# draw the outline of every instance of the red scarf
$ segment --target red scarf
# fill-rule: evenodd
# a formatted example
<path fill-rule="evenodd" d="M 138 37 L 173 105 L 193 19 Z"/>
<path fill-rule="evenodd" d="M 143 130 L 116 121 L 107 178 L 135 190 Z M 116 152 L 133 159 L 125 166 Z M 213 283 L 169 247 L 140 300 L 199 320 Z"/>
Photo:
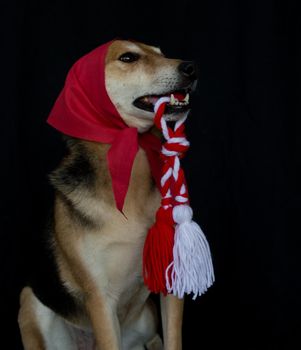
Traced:
<path fill-rule="evenodd" d="M 159 157 L 161 146 L 161 140 L 149 132 L 139 134 L 136 128 L 127 126 L 110 99 L 106 90 L 105 81 L 105 60 L 108 49 L 112 41 L 95 49 L 81 58 L 73 65 L 68 74 L 65 85 L 58 98 L 48 118 L 47 122 L 56 129 L 65 134 L 73 137 L 91 141 L 99 142 L 111 145 L 107 155 L 107 160 L 112 182 L 113 191 L 117 208 L 122 211 L 129 184 L 132 169 L 134 160 L 140 145 L 145 151 L 148 158 L 152 174 L 158 187 L 160 186 L 160 180 L 162 163 Z M 125 153 L 128 157 L 123 157 Z"/>

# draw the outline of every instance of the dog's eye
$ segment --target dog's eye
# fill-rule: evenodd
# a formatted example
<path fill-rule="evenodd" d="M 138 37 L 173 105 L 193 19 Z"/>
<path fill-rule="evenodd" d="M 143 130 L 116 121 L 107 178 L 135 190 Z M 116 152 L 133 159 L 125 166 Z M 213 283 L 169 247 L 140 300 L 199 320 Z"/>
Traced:
<path fill-rule="evenodd" d="M 118 58 L 118 59 L 123 62 L 128 63 L 130 63 L 136 61 L 140 58 L 140 55 L 136 53 L 131 52 L 127 52 L 123 54 Z"/>

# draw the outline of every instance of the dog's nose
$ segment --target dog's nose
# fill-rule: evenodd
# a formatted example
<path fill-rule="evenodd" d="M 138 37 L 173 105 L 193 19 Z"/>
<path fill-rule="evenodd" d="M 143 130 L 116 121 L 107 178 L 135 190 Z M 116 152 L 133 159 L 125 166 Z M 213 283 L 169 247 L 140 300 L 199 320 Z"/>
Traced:
<path fill-rule="evenodd" d="M 183 61 L 178 67 L 178 69 L 182 75 L 192 80 L 195 80 L 197 77 L 197 73 L 196 64 L 192 61 Z"/>

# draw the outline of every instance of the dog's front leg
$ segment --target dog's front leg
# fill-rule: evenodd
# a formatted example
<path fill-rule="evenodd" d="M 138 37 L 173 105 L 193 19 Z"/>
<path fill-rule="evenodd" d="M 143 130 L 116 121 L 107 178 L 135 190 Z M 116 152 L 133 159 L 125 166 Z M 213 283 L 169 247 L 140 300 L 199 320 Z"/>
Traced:
<path fill-rule="evenodd" d="M 120 350 L 121 348 L 120 327 L 116 312 L 116 308 L 113 302 L 107 297 L 98 293 L 92 293 L 86 300 L 86 308 L 88 312 L 92 325 L 97 344 L 99 350 Z"/>
<path fill-rule="evenodd" d="M 163 330 L 164 346 L 164 350 L 182 350 L 182 325 L 183 313 L 184 299 L 180 299 L 171 294 L 164 296 L 161 293 L 161 313 Z"/>

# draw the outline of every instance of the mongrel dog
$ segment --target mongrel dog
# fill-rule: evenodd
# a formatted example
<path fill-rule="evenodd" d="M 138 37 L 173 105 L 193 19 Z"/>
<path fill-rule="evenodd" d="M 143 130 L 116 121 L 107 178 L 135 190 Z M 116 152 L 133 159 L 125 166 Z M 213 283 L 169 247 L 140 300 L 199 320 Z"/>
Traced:
<path fill-rule="evenodd" d="M 149 292 L 143 283 L 142 272 L 142 250 L 148 228 L 152 225 L 156 211 L 160 203 L 160 195 L 150 175 L 150 168 L 144 151 L 140 148 L 135 160 L 124 207 L 125 217 L 115 207 L 106 158 L 109 145 L 67 137 L 68 155 L 50 177 L 52 185 L 56 191 L 53 219 L 48 232 L 52 256 L 56 269 L 58 286 L 52 286 L 63 296 L 63 300 L 50 300 L 37 285 L 24 287 L 21 294 L 21 307 L 19 313 L 19 324 L 25 350 L 55 349 L 66 350 L 82 349 L 117 350 L 163 349 L 162 341 L 158 334 L 156 309 L 149 298 Z M 172 100 L 167 107 L 167 119 L 175 120 L 189 108 L 188 95 L 196 81 L 195 65 L 191 62 L 166 58 L 158 48 L 134 42 L 117 40 L 108 49 L 105 66 L 105 82 L 108 95 L 127 125 L 137 128 L 142 133 L 153 127 L 154 104 L 160 96 L 171 96 Z M 181 334 L 183 301 L 171 295 L 161 297 L 161 310 L 164 344 L 164 350 L 181 350 Z M 187 93 L 185 101 L 178 102 L 171 94 L 178 91 Z M 85 346 L 79 344 L 85 339 Z M 68 309 L 62 305 L 68 305 Z"/>

